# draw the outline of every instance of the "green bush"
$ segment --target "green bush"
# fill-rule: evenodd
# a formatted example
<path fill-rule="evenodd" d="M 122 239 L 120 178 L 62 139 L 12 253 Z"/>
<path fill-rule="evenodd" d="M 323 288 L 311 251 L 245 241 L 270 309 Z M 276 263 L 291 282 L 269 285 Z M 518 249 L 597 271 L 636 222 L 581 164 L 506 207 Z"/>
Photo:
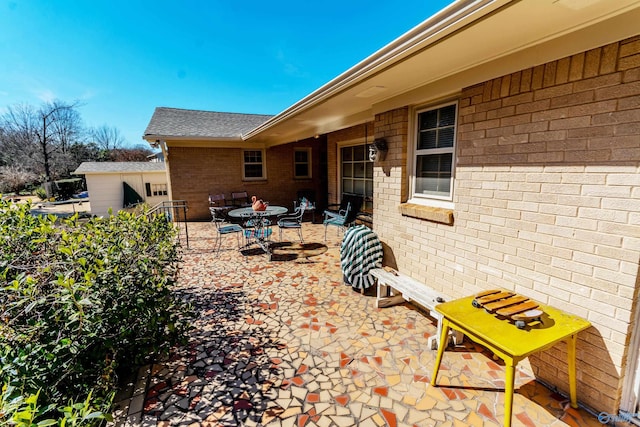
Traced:
<path fill-rule="evenodd" d="M 172 286 L 175 282 L 179 258 L 174 226 L 162 217 L 149 218 L 121 212 L 108 218 L 94 218 L 81 224 L 76 217 L 62 221 L 53 216 L 31 216 L 29 204 L 15 205 L 0 201 L 0 382 L 25 402 L 35 396 L 39 402 L 36 421 L 59 417 L 64 408 L 82 408 L 84 403 L 89 414 L 107 410 L 116 385 L 118 372 L 148 362 L 150 357 L 163 353 L 185 336 L 188 309 L 172 294 Z M 90 424 L 100 417 L 93 416 L 84 422 Z M 4 422 L 0 407 L 0 426 Z"/>
<path fill-rule="evenodd" d="M 45 200 L 47 197 L 46 190 L 42 187 L 37 187 L 34 192 L 38 196 L 40 200 Z"/>

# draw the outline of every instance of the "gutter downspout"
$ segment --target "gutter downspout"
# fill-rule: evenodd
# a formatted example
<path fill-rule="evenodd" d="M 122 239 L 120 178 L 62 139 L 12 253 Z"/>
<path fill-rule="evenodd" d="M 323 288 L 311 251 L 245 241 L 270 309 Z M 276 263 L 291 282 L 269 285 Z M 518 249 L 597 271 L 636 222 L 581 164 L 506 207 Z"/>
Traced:
<path fill-rule="evenodd" d="M 165 171 L 167 182 L 168 194 L 169 200 L 173 200 L 171 180 L 170 175 L 170 171 L 169 156 L 167 144 L 165 140 L 158 139 L 156 142 L 161 149 L 163 156 L 165 164 Z"/>

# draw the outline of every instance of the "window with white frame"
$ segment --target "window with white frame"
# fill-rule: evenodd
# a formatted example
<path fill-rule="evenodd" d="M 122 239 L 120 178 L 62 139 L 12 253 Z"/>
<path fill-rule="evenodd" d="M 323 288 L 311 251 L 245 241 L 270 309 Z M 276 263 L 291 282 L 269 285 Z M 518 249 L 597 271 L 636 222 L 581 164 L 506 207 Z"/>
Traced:
<path fill-rule="evenodd" d="M 243 179 L 265 179 L 264 160 L 264 150 L 243 150 Z"/>
<path fill-rule="evenodd" d="M 167 195 L 167 184 L 152 184 L 152 192 L 153 196 L 158 196 Z"/>
<path fill-rule="evenodd" d="M 146 195 L 147 197 L 168 195 L 168 188 L 167 184 L 159 184 L 145 183 Z"/>
<path fill-rule="evenodd" d="M 342 195 L 361 195 L 364 199 L 362 210 L 372 210 L 373 184 L 373 163 L 369 159 L 366 145 L 345 146 L 340 148 L 341 174 L 341 187 Z"/>
<path fill-rule="evenodd" d="M 413 193 L 416 198 L 432 198 L 444 200 L 452 200 L 454 155 L 456 128 L 457 104 L 453 103 L 443 106 L 417 111 L 417 132 L 415 141 L 414 174 Z"/>
<path fill-rule="evenodd" d="M 294 178 L 311 178 L 311 148 L 294 148 Z"/>

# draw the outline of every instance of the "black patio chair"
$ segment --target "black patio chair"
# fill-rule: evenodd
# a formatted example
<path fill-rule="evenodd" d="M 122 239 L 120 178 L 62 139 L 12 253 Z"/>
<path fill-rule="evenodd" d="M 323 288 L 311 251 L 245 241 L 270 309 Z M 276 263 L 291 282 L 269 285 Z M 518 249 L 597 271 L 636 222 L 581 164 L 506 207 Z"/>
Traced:
<path fill-rule="evenodd" d="M 248 194 L 245 190 L 240 192 L 232 192 L 231 195 L 231 204 L 237 207 L 246 207 L 251 206 L 251 202 L 249 198 Z"/>

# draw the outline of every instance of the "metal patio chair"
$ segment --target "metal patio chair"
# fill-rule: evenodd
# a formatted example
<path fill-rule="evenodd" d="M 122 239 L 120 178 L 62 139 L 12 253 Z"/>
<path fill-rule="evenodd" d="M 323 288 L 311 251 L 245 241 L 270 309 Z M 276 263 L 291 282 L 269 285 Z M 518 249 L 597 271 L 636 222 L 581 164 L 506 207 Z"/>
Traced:
<path fill-rule="evenodd" d="M 282 234 L 284 229 L 297 229 L 301 244 L 304 243 L 302 232 L 302 221 L 305 210 L 305 205 L 299 205 L 295 210 L 293 214 L 286 214 L 279 217 L 277 221 L 277 224 L 279 228 L 279 240 L 282 241 Z"/>
<path fill-rule="evenodd" d="M 333 226 L 337 227 L 338 231 L 343 231 L 354 223 L 362 206 L 363 200 L 363 196 L 351 195 L 344 195 L 338 211 L 325 210 L 323 214 L 324 218 L 323 222 L 325 229 L 324 236 L 326 242 L 326 235 L 328 226 Z"/>
<path fill-rule="evenodd" d="M 251 203 L 247 192 L 246 191 L 243 191 L 239 192 L 232 192 L 231 195 L 231 204 L 237 207 L 246 207 L 251 206 Z"/>
<path fill-rule="evenodd" d="M 213 207 L 210 207 L 210 211 L 212 216 L 212 221 L 215 225 L 217 233 L 216 249 L 216 253 L 220 252 L 223 237 L 229 235 L 235 234 L 237 242 L 238 247 L 240 250 L 240 236 L 243 232 L 243 229 L 240 225 L 228 223 L 225 218 L 221 209 Z"/>

